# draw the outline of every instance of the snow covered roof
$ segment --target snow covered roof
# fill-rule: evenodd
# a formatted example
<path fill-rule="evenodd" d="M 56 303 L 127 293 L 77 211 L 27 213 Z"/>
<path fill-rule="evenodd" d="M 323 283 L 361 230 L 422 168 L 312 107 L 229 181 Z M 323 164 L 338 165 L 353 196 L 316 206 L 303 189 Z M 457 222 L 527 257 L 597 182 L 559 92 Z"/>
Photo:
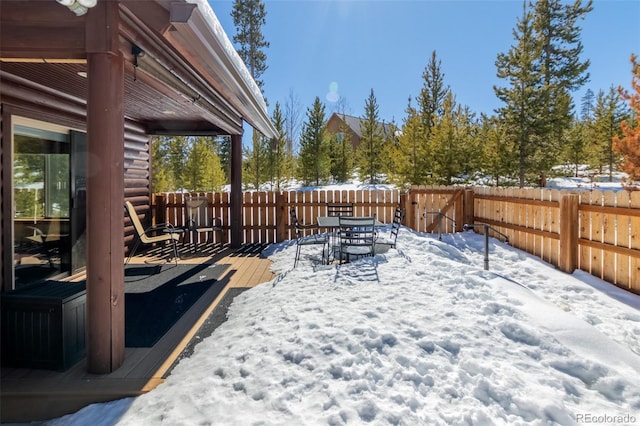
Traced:
<path fill-rule="evenodd" d="M 167 33 L 178 49 L 193 54 L 199 58 L 197 68 L 211 80 L 241 114 L 243 119 L 265 136 L 270 138 L 277 137 L 277 132 L 271 121 L 267 111 L 266 103 L 259 88 L 231 43 L 208 2 L 204 0 L 185 0 L 185 2 L 196 5 L 186 17 L 183 9 L 175 13 L 172 8 L 172 24 L 175 30 Z"/>

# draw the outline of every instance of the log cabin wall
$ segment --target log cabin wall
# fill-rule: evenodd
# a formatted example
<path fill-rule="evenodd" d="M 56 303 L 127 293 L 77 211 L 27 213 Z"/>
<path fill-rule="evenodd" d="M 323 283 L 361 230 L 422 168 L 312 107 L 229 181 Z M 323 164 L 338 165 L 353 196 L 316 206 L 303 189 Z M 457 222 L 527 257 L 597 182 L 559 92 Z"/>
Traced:
<path fill-rule="evenodd" d="M 11 207 L 13 202 L 11 167 L 12 163 L 11 124 L 11 116 L 19 116 L 69 127 L 86 133 L 86 104 L 75 100 L 49 89 L 43 94 L 43 88 L 20 79 L 3 71 L 0 75 L 0 134 L 1 138 L 0 163 L 0 239 L 2 243 L 0 250 L 2 261 L 0 268 L 0 291 L 8 291 L 13 288 L 12 269 L 13 261 L 11 248 L 13 243 Z M 150 224 L 151 199 L 150 194 L 150 157 L 149 152 L 150 136 L 146 135 L 143 126 L 130 120 L 125 120 L 125 142 L 124 181 L 125 187 L 123 198 L 132 202 L 139 211 L 144 224 Z M 126 245 L 132 243 L 134 235 L 131 226 L 125 228 Z"/>

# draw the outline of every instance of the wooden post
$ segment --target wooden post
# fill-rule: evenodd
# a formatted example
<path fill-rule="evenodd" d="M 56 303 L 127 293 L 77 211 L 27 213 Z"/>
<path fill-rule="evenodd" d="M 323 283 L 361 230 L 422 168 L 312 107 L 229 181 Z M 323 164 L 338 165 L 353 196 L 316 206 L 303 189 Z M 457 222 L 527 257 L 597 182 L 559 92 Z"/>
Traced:
<path fill-rule="evenodd" d="M 415 193 L 409 192 L 407 197 L 406 218 L 406 226 L 418 232 L 418 219 L 416 216 L 417 202 L 416 198 L 417 198 Z"/>
<path fill-rule="evenodd" d="M 473 189 L 465 189 L 464 194 L 463 207 L 464 211 L 463 216 L 463 224 L 461 225 L 468 224 L 474 224 L 474 193 Z"/>
<path fill-rule="evenodd" d="M 240 248 L 243 242 L 242 197 L 242 135 L 231 135 L 231 179 L 230 202 L 230 244 L 231 248 Z"/>
<path fill-rule="evenodd" d="M 399 194 L 401 195 L 400 196 L 399 205 L 404 211 L 403 225 L 404 225 L 408 224 L 406 215 L 407 215 L 410 204 L 409 201 L 409 191 L 404 191 Z"/>
<path fill-rule="evenodd" d="M 577 266 L 578 254 L 578 207 L 579 199 L 577 194 L 565 194 L 560 200 L 560 244 L 559 269 L 567 273 L 573 273 Z"/>
<path fill-rule="evenodd" d="M 287 234 L 288 213 L 288 209 L 286 203 L 286 197 L 284 192 L 276 193 L 276 242 L 280 242 L 284 241 L 288 239 Z"/>
<path fill-rule="evenodd" d="M 99 3 L 87 13 L 86 36 L 88 71 L 87 132 L 88 137 L 87 218 L 87 369 L 89 373 L 105 374 L 116 370 L 124 361 L 125 344 L 124 277 L 123 255 L 124 237 L 123 205 L 124 191 L 124 60 L 119 50 L 119 4 L 113 0 Z"/>

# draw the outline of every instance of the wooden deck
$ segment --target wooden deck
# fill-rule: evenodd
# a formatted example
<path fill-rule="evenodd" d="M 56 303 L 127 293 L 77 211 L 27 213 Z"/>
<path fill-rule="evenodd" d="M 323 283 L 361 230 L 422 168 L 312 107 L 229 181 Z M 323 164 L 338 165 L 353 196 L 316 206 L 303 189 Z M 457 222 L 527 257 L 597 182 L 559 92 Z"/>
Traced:
<path fill-rule="evenodd" d="M 180 259 L 180 263 L 212 263 L 229 265 L 220 281 L 226 285 L 218 295 L 212 290 L 206 292 L 152 348 L 125 348 L 125 363 L 115 372 L 104 375 L 95 375 L 86 373 L 86 362 L 82 360 L 65 372 L 42 370 L 3 368 L 0 378 L 0 422 L 4 423 L 36 421 L 59 417 L 74 412 L 91 403 L 104 402 L 142 394 L 153 389 L 164 381 L 175 361 L 190 342 L 200 327 L 231 288 L 252 287 L 271 280 L 276 276 L 270 271 L 271 262 L 260 256 L 262 246 L 247 246 L 235 251 L 225 247 L 210 250 L 201 256 L 190 256 Z M 148 258 L 136 257 L 131 262 L 144 262 Z"/>

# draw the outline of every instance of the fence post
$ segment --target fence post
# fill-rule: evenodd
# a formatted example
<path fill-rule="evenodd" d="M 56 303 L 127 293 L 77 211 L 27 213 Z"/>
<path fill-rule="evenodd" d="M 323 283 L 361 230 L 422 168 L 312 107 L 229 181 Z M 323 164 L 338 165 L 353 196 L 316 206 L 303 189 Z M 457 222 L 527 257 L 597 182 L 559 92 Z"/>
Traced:
<path fill-rule="evenodd" d="M 287 221 L 288 215 L 285 196 L 284 192 L 278 192 L 276 195 L 276 242 L 281 242 L 287 240 L 286 231 Z"/>
<path fill-rule="evenodd" d="M 403 209 L 404 213 L 403 222 L 404 225 L 407 225 L 407 221 L 406 214 L 407 214 L 409 205 L 408 201 L 408 197 L 409 191 L 405 190 L 400 192 L 399 197 L 399 207 Z"/>
<path fill-rule="evenodd" d="M 155 197 L 155 211 L 153 216 L 152 225 L 155 225 L 159 223 L 163 223 L 167 222 L 166 215 L 166 194 L 160 194 Z"/>
<path fill-rule="evenodd" d="M 577 266 L 578 252 L 578 236 L 579 224 L 578 209 L 579 199 L 577 194 L 564 194 L 560 200 L 560 242 L 559 269 L 567 273 L 573 273 Z"/>
<path fill-rule="evenodd" d="M 465 189 L 464 193 L 463 208 L 463 224 L 474 224 L 474 193 L 473 189 Z"/>

